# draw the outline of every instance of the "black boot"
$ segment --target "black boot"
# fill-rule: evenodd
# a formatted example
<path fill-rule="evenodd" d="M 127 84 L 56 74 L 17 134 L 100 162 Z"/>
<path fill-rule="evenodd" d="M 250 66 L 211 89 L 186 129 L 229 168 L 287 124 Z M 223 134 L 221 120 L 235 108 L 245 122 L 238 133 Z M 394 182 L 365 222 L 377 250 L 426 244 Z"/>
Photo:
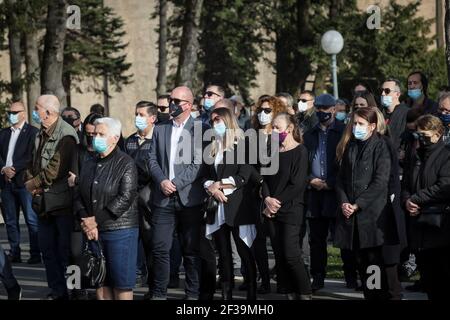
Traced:
<path fill-rule="evenodd" d="M 222 282 L 222 300 L 232 300 L 232 290 L 231 283 L 229 282 Z"/>
<path fill-rule="evenodd" d="M 254 301 L 257 299 L 257 291 L 256 282 L 254 283 L 248 283 L 247 286 L 247 300 Z"/>

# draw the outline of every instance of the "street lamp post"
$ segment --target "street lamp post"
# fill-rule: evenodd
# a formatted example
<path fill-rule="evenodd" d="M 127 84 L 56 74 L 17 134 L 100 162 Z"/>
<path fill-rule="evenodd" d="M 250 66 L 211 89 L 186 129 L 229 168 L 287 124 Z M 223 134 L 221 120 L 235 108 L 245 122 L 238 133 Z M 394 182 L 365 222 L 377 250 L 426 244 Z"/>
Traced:
<path fill-rule="evenodd" d="M 337 100 L 339 97 L 338 91 L 337 70 L 337 56 L 341 51 L 344 45 L 344 40 L 342 36 L 338 31 L 334 30 L 329 30 L 322 36 L 321 41 L 322 48 L 327 54 L 331 55 L 332 61 L 332 67 L 333 87 L 334 95 Z"/>

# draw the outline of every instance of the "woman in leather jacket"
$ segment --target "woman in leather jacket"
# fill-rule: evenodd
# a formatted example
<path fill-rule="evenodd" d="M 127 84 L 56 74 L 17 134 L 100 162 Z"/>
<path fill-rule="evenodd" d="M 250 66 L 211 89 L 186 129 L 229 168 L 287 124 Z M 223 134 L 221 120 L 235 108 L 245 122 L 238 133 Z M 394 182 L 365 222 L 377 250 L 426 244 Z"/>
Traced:
<path fill-rule="evenodd" d="M 97 300 L 132 300 L 135 281 L 138 237 L 137 182 L 137 170 L 133 160 L 119 149 L 117 145 L 120 137 L 121 127 L 120 121 L 110 118 L 102 118 L 95 121 L 95 131 L 93 146 L 98 156 L 93 159 L 88 159 L 83 165 L 80 172 L 78 188 L 75 194 L 75 212 L 81 220 L 81 227 L 88 240 L 99 240 L 106 259 L 106 277 L 104 285 L 97 290 Z"/>

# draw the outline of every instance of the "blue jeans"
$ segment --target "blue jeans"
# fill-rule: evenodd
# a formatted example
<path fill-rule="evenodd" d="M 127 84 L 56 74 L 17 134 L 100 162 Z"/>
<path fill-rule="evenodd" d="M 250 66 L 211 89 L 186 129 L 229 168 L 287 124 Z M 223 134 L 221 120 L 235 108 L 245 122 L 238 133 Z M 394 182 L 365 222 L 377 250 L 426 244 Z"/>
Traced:
<path fill-rule="evenodd" d="M 73 215 L 64 215 L 62 216 L 50 216 L 47 218 L 39 219 L 39 241 L 45 266 L 48 285 L 51 290 L 52 295 L 56 297 L 63 297 L 67 296 L 67 289 L 65 275 L 67 265 L 68 266 L 71 253 L 71 245 L 70 243 L 73 226 Z"/>
<path fill-rule="evenodd" d="M 182 252 L 185 271 L 186 272 L 185 291 L 187 296 L 193 298 L 198 298 L 199 294 L 199 280 L 200 260 L 199 253 L 200 239 L 201 233 L 202 215 L 200 207 L 196 207 L 188 208 L 181 205 L 178 197 L 171 197 L 169 204 L 165 207 L 155 207 L 151 218 L 152 234 L 151 249 L 153 262 L 152 269 L 153 274 L 151 280 L 150 291 L 153 297 L 166 298 L 170 272 L 170 252 L 173 241 L 173 232 L 177 230 Z"/>
<path fill-rule="evenodd" d="M 11 289 L 17 286 L 19 284 L 18 283 L 12 272 L 11 264 L 5 254 L 3 249 L 1 245 L 0 246 L 0 280 L 3 284 L 7 290 Z"/>
<path fill-rule="evenodd" d="M 32 195 L 23 187 L 19 188 L 14 185 L 16 184 L 6 183 L 5 187 L 1 192 L 1 197 L 4 209 L 4 216 L 8 238 L 11 249 L 11 254 L 15 257 L 20 257 L 21 253 L 20 244 L 20 234 L 19 217 L 17 214 L 19 210 L 18 204 L 22 208 L 24 216 L 28 229 L 30 245 L 30 255 L 32 258 L 36 257 L 40 257 L 40 253 L 38 241 L 38 219 L 36 214 L 33 210 L 31 205 L 32 201 Z"/>

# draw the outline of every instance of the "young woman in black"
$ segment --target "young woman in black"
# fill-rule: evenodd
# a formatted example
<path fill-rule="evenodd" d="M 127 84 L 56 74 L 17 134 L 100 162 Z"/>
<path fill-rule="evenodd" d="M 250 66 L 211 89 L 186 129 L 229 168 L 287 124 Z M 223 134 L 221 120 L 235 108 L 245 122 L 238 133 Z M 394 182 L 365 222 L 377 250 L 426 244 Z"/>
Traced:
<path fill-rule="evenodd" d="M 352 132 L 349 138 L 347 130 L 341 140 L 345 144 L 338 147 L 337 158 L 341 165 L 337 179 L 336 189 L 341 211 L 337 216 L 335 236 L 335 245 L 342 249 L 353 250 L 356 255 L 357 265 L 363 285 L 365 299 L 388 299 L 388 287 L 384 270 L 383 248 L 388 220 L 385 208 L 388 202 L 388 189 L 391 166 L 391 158 L 389 149 L 385 141 L 377 132 L 378 117 L 374 108 L 360 108 L 353 112 L 351 120 Z M 378 271 L 381 279 L 381 288 L 368 288 L 367 283 L 368 276 Z M 369 266 L 379 266 L 373 270 Z"/>
<path fill-rule="evenodd" d="M 286 113 L 281 113 L 272 121 L 273 133 L 279 134 L 279 168 L 276 174 L 264 176 L 263 188 L 262 193 L 265 206 L 263 213 L 267 219 L 271 219 L 275 230 L 275 250 L 280 258 L 277 262 L 277 281 L 288 290 L 288 299 L 298 298 L 310 301 L 312 292 L 309 278 L 304 265 L 300 244 L 300 231 L 303 223 L 304 195 L 307 182 L 308 153 L 302 142 L 300 130 L 294 117 Z M 276 161 L 276 158 L 272 157 L 272 161 Z"/>

